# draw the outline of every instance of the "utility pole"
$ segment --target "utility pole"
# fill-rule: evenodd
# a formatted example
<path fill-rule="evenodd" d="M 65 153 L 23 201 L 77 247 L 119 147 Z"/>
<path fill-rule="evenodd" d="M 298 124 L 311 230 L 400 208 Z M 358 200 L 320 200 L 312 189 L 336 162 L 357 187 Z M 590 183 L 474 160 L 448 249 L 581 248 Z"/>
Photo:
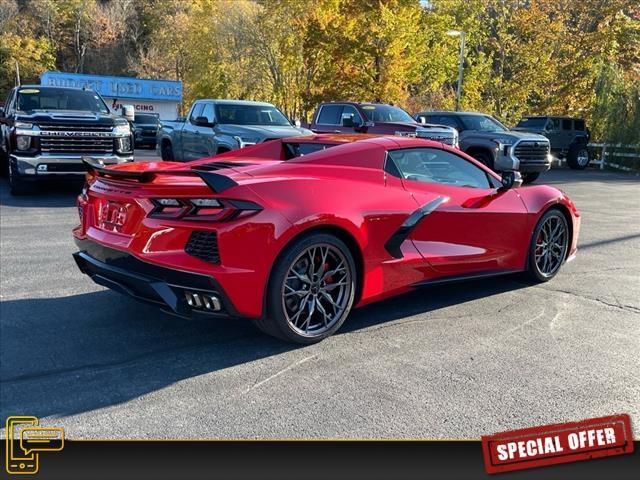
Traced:
<path fill-rule="evenodd" d="M 450 30 L 447 33 L 447 35 L 455 37 L 460 37 L 460 50 L 459 54 L 458 75 L 456 94 L 455 110 L 459 112 L 463 77 L 464 59 L 465 37 L 464 31 Z"/>
<path fill-rule="evenodd" d="M 20 76 L 19 65 L 18 61 L 16 60 L 15 64 L 16 66 L 16 86 L 20 86 L 21 84 Z"/>

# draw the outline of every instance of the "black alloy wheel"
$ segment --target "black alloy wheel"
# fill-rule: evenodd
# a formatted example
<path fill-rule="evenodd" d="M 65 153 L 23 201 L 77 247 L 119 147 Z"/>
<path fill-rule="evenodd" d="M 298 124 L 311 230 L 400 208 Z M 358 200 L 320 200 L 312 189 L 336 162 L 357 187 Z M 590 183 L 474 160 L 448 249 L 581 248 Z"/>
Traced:
<path fill-rule="evenodd" d="M 266 333 L 291 342 L 306 344 L 314 343 L 331 335 L 343 324 L 353 305 L 355 294 L 356 271 L 353 258 L 347 246 L 335 236 L 323 233 L 318 233 L 300 238 L 287 247 L 276 263 L 269 282 L 268 299 L 268 317 L 254 321 L 258 327 Z"/>
<path fill-rule="evenodd" d="M 529 267 L 528 272 L 531 279 L 540 282 L 545 282 L 553 278 L 558 272 L 566 259 L 570 236 L 567 221 L 564 215 L 559 210 L 553 209 L 545 213 L 537 224 L 532 237 L 529 254 Z"/>

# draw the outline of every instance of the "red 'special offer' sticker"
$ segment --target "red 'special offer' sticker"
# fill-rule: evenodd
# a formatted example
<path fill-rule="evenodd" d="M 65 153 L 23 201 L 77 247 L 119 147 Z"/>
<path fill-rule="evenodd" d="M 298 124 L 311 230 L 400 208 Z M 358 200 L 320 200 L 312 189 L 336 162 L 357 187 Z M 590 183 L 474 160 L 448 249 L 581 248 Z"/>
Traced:
<path fill-rule="evenodd" d="M 486 472 L 490 474 L 536 467 L 560 463 L 564 463 L 614 455 L 633 453 L 633 441 L 629 414 L 619 414 L 611 416 L 589 419 L 577 422 L 549 425 L 504 432 L 482 437 L 482 446 Z"/>

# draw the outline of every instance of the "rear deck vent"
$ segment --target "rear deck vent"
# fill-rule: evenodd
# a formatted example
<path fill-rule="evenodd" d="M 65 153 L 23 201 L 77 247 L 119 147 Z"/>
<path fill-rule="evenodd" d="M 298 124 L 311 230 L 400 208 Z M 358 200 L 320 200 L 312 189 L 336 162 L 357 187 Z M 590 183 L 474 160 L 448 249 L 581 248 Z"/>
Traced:
<path fill-rule="evenodd" d="M 216 162 L 213 162 L 205 164 L 199 165 L 196 168 L 200 170 L 204 170 L 211 171 L 223 169 L 228 168 L 234 168 L 246 166 L 253 165 L 252 163 L 234 162 L 229 162 L 220 161 Z"/>
<path fill-rule="evenodd" d="M 190 236 L 185 248 L 185 252 L 190 255 L 210 263 L 219 264 L 220 260 L 217 237 L 217 233 L 210 231 L 193 231 Z"/>

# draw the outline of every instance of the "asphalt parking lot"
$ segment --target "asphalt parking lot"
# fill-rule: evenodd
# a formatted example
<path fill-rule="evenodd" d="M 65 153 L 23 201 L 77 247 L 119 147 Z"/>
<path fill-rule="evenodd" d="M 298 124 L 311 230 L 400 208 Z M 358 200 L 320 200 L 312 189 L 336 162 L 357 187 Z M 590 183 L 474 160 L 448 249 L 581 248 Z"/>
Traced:
<path fill-rule="evenodd" d="M 67 438 L 471 438 L 498 431 L 625 412 L 631 414 L 635 437 L 640 438 L 640 176 L 607 172 L 554 170 L 539 179 L 565 189 L 583 213 L 579 255 L 551 283 L 531 287 L 512 277 L 421 290 L 355 311 L 337 335 L 309 348 L 291 346 L 262 335 L 243 320 L 184 321 L 95 285 L 78 271 L 71 257 L 74 247 L 70 231 L 76 223 L 75 188 L 45 187 L 38 196 L 10 197 L 5 179 L 0 181 L 1 328 L 0 333 L 1 416 L 24 414 L 39 416 L 43 424 L 64 426 Z"/>

